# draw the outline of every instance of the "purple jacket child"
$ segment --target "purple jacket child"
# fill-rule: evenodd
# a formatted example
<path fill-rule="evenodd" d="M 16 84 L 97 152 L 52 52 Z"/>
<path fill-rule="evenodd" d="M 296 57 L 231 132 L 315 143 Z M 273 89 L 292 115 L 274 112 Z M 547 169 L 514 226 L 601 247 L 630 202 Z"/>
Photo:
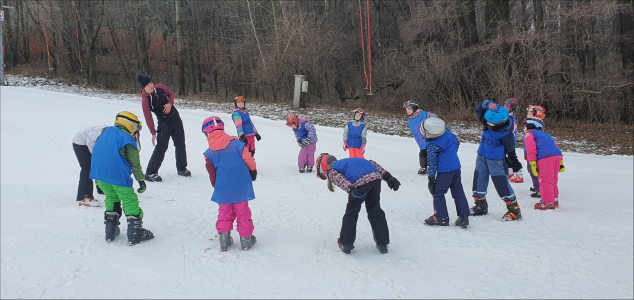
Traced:
<path fill-rule="evenodd" d="M 309 122 L 306 118 L 299 118 L 294 113 L 288 116 L 286 125 L 290 127 L 293 131 L 298 144 L 301 148 L 298 157 L 298 165 L 300 173 L 311 172 L 314 165 L 315 158 L 314 156 L 316 149 L 316 143 L 318 139 L 316 134 L 316 130 L 313 124 Z"/>

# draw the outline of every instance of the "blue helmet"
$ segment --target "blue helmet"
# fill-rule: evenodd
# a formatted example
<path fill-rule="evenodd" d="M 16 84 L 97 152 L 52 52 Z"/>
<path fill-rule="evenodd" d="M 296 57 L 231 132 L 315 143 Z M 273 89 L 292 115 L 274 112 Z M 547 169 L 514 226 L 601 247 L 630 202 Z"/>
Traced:
<path fill-rule="evenodd" d="M 508 120 L 509 116 L 509 110 L 503 106 L 495 105 L 490 105 L 484 116 L 486 121 L 493 124 L 498 125 L 503 123 Z"/>

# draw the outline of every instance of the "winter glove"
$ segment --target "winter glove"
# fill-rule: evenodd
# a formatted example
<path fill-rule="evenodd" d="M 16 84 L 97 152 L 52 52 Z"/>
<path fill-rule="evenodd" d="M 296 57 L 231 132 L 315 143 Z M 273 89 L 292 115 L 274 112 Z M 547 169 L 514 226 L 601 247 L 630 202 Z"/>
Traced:
<path fill-rule="evenodd" d="M 529 162 L 529 164 L 531 169 L 531 173 L 536 177 L 538 177 L 539 173 L 538 172 L 537 166 L 535 161 L 533 161 Z"/>
<path fill-rule="evenodd" d="M 428 189 L 431 194 L 434 195 L 435 191 L 435 178 L 429 177 L 428 180 Z"/>
<path fill-rule="evenodd" d="M 256 132 L 255 137 L 257 140 L 258 141 L 262 140 L 261 139 L 261 137 L 258 132 L 257 134 Z"/>
<path fill-rule="evenodd" d="M 251 176 L 253 182 L 254 181 L 255 181 L 257 177 L 257 170 L 250 170 L 249 172 Z"/>
<path fill-rule="evenodd" d="M 565 172 L 565 168 L 563 160 L 561 161 L 560 162 L 559 173 L 561 173 Z"/>
<path fill-rule="evenodd" d="M 348 144 L 348 143 L 345 139 L 343 142 L 344 142 L 343 150 L 346 151 L 347 151 L 348 147 L 349 149 Z"/>
<path fill-rule="evenodd" d="M 397 191 L 399 188 L 401 184 L 400 183 L 397 179 L 391 176 L 386 180 L 388 187 L 394 191 Z"/>
<path fill-rule="evenodd" d="M 299 140 L 297 143 L 300 147 L 304 147 L 304 146 Z"/>
<path fill-rule="evenodd" d="M 137 190 L 138 193 L 143 193 L 145 192 L 147 187 L 145 181 L 140 181 L 138 182 L 140 187 Z"/>
<path fill-rule="evenodd" d="M 247 142 L 248 144 L 248 141 L 245 135 L 243 134 L 242 133 L 239 137 L 239 140 L 246 144 Z"/>
<path fill-rule="evenodd" d="M 364 154 L 365 152 L 365 148 L 366 144 L 362 144 L 360 150 L 361 150 L 361 154 Z"/>
<path fill-rule="evenodd" d="M 303 140 L 303 143 L 302 141 L 303 146 L 305 146 L 309 145 L 311 140 L 310 138 L 307 138 Z"/>
<path fill-rule="evenodd" d="M 482 108 L 487 109 L 488 109 L 488 107 L 491 102 L 491 101 L 487 99 L 485 100 L 481 103 Z"/>

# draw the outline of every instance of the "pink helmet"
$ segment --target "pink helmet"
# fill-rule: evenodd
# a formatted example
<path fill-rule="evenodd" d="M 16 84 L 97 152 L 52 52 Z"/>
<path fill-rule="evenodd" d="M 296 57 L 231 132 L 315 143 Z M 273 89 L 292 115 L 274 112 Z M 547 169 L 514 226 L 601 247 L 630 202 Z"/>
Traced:
<path fill-rule="evenodd" d="M 218 117 L 217 116 L 213 116 L 207 118 L 203 121 L 202 128 L 201 127 L 203 133 L 210 133 L 216 130 L 224 130 L 224 124 L 222 120 Z"/>

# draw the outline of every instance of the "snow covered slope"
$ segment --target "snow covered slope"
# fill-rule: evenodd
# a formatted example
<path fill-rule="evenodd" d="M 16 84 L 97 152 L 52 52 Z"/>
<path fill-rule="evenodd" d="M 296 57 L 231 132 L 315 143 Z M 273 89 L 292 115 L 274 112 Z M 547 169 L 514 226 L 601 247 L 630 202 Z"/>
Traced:
<path fill-rule="evenodd" d="M 104 241 L 103 208 L 79 208 L 74 199 L 80 169 L 70 143 L 76 132 L 85 127 L 102 124 L 111 125 L 118 111 L 129 110 L 142 118 L 141 104 L 18 87 L 1 87 L 1 141 L 1 298 L 629 298 L 633 298 L 633 158 L 564 153 L 567 171 L 560 175 L 560 208 L 555 211 L 533 211 L 535 200 L 529 197 L 529 183 L 513 184 L 523 213 L 522 222 L 499 222 L 506 208 L 491 186 L 489 192 L 489 216 L 473 217 L 468 231 L 453 226 L 437 228 L 423 226 L 423 219 L 434 213 L 424 177 L 417 175 L 418 149 L 413 139 L 369 133 L 366 157 L 377 161 L 403 183 L 399 191 L 393 193 L 384 183 L 381 203 L 390 226 L 391 241 L 388 254 L 380 255 L 374 246 L 370 227 L 363 210 L 359 219 L 356 246 L 351 255 L 344 255 L 335 244 L 347 198 L 341 189 L 332 194 L 314 174 L 298 174 L 296 159 L 299 148 L 285 122 L 252 117 L 263 138 L 257 145 L 258 180 L 254 182 L 256 198 L 251 204 L 258 243 L 247 253 L 235 245 L 227 252 L 220 253 L 215 226 L 218 206 L 210 201 L 212 192 L 202 155 L 207 143 L 199 128 L 205 116 L 218 115 L 227 123 L 227 133 L 236 134 L 228 113 L 179 109 L 185 125 L 189 167 L 192 178 L 177 177 L 172 144 L 159 172 L 165 182 L 148 184 L 147 192 L 140 195 L 140 203 L 145 213 L 144 226 L 154 232 L 156 239 L 129 247 L 124 234 L 111 244 Z M 341 138 L 343 128 L 318 127 L 317 153 L 325 151 L 344 159 Z M 460 149 L 465 192 L 470 193 L 477 146 L 464 143 Z M 153 152 L 148 129 L 141 131 L 141 162 L 145 166 Z M 455 219 L 455 205 L 448 201 L 452 223 Z"/>

